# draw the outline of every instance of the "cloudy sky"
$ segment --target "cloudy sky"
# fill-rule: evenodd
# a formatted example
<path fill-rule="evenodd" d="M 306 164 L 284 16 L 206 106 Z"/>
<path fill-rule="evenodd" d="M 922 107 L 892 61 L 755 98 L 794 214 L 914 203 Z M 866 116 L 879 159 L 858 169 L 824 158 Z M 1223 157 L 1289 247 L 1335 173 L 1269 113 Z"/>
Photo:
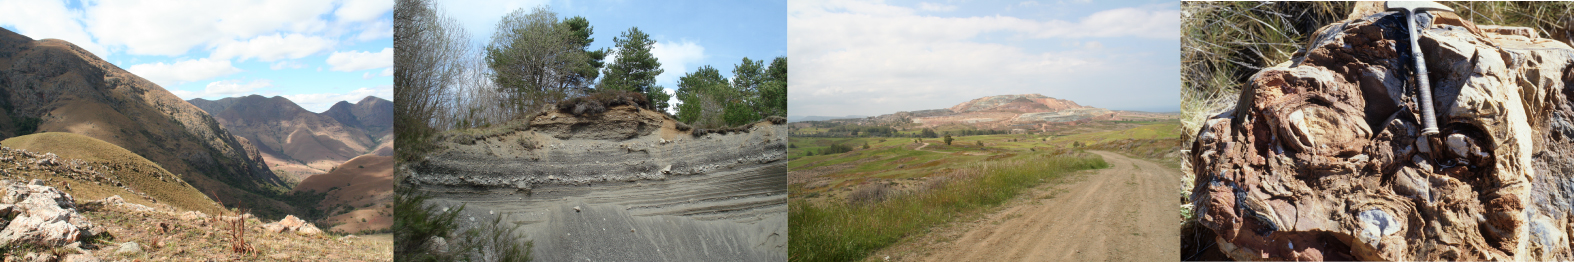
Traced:
<path fill-rule="evenodd" d="M 129 0 L 86 1 L 34 0 L 0 0 L 0 27 L 37 39 L 55 38 L 71 42 L 120 67 L 154 82 L 184 99 L 201 98 L 213 99 L 254 94 L 287 97 L 309 110 L 320 112 L 339 101 L 356 102 L 368 95 L 392 99 L 392 0 L 261 0 L 227 1 L 191 0 L 149 1 Z"/>
<path fill-rule="evenodd" d="M 966 1 L 792 0 L 788 7 L 788 45 L 792 63 L 790 69 L 789 116 L 879 115 L 903 111 L 946 108 L 981 96 L 1036 93 L 1109 109 L 1166 112 L 1178 111 L 1179 75 L 1179 15 L 1177 1 Z"/>
<path fill-rule="evenodd" d="M 522 1 L 459 0 L 455 1 L 441 1 L 440 9 L 461 22 L 478 46 L 482 46 L 489 41 L 500 18 L 516 9 L 546 5 L 562 18 L 584 16 L 594 29 L 592 49 L 613 48 L 613 39 L 632 27 L 637 27 L 657 41 L 652 51 L 665 71 L 657 77 L 657 83 L 670 91 L 677 88 L 677 79 L 703 65 L 710 65 L 730 79 L 733 67 L 746 57 L 755 60 L 769 60 L 775 57 L 787 55 L 787 0 L 715 1 L 598 1 L 530 0 Z"/>

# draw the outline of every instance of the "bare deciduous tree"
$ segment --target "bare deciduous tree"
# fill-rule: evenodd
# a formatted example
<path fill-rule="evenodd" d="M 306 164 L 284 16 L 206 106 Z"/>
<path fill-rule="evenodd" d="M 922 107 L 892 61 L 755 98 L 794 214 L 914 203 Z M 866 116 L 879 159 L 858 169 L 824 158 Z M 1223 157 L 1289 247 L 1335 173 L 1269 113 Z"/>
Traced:
<path fill-rule="evenodd" d="M 455 84 L 465 70 L 464 58 L 469 49 L 466 43 L 467 35 L 457 20 L 443 16 L 430 0 L 399 0 L 396 4 L 394 15 L 394 30 L 395 59 L 394 76 L 395 131 L 398 159 L 410 160 L 425 150 L 428 139 L 435 134 L 441 124 L 439 114 L 446 111 L 451 86 Z"/>

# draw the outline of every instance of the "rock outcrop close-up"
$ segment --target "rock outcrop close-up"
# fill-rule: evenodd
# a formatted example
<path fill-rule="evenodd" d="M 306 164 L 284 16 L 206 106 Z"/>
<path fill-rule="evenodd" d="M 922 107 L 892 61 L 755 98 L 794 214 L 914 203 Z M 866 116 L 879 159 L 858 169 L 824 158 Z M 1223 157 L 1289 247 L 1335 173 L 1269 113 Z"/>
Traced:
<path fill-rule="evenodd" d="M 1419 47 L 1425 62 L 1439 134 L 1425 135 L 1422 109 L 1416 91 L 1415 65 L 1405 12 L 1358 11 L 1351 19 L 1323 26 L 1290 61 L 1260 71 L 1244 86 L 1236 107 L 1209 118 L 1197 133 L 1189 158 L 1195 178 L 1190 197 L 1197 223 L 1211 231 L 1219 251 L 1236 260 L 1574 260 L 1568 237 L 1574 228 L 1574 160 L 1574 90 L 1567 85 L 1574 80 L 1574 49 L 1565 43 L 1542 38 L 1533 28 L 1477 25 L 1446 12 L 1417 12 Z"/>
<path fill-rule="evenodd" d="M 786 165 L 787 129 L 784 118 L 777 117 L 733 128 L 708 130 L 691 128 L 668 115 L 634 105 L 607 106 L 582 104 L 568 106 L 500 127 L 477 130 L 453 130 L 439 137 L 436 149 L 421 160 L 402 164 L 397 169 L 406 184 L 433 195 L 428 202 L 447 208 L 465 207 L 458 221 L 472 229 L 500 215 L 504 224 L 521 226 L 517 232 L 522 240 L 533 241 L 533 258 L 551 261 L 590 260 L 641 261 L 781 261 L 787 259 L 787 210 Z"/>

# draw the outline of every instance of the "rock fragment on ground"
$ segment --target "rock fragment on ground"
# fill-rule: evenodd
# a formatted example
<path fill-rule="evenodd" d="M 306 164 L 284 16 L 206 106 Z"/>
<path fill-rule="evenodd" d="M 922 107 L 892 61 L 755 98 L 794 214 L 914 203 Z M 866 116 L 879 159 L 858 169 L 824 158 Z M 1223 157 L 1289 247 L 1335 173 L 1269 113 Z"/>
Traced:
<path fill-rule="evenodd" d="M 127 242 L 120 244 L 118 248 L 115 252 L 115 254 L 120 255 L 133 255 L 142 252 L 140 245 L 135 242 Z"/>

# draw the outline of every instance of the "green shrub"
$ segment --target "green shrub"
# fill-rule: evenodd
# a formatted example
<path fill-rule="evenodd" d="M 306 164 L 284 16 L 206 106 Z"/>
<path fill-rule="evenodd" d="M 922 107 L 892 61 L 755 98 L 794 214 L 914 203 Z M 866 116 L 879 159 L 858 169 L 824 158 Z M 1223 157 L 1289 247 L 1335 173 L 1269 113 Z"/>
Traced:
<path fill-rule="evenodd" d="M 507 225 L 501 220 L 501 216 L 495 217 L 491 223 L 483 223 L 480 228 L 459 231 L 457 220 L 465 205 L 440 211 L 438 205 L 426 205 L 425 201 L 431 197 L 402 186 L 395 194 L 393 231 L 395 241 L 394 256 L 396 261 L 531 261 L 530 254 L 533 243 L 529 241 L 521 242 L 515 233 L 519 225 Z M 430 246 L 434 237 L 446 238 L 447 252 L 434 252 Z"/>

